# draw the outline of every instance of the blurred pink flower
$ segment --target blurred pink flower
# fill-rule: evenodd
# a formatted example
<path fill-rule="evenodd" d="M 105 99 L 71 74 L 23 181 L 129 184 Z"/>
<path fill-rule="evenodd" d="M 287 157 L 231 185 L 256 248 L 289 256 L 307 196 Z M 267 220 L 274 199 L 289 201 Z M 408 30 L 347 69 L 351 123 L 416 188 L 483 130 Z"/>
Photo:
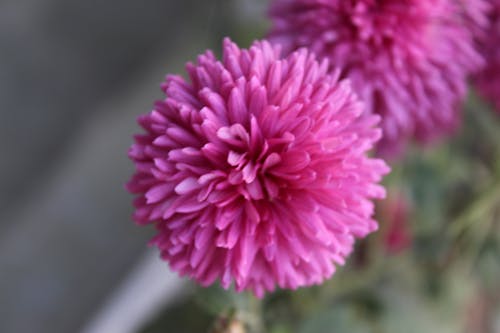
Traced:
<path fill-rule="evenodd" d="M 380 153 L 394 155 L 402 151 L 406 142 L 413 138 L 421 142 L 430 142 L 452 131 L 460 122 L 461 103 L 466 92 L 466 79 L 469 74 L 482 66 L 482 59 L 474 47 L 472 35 L 464 21 L 465 14 L 472 20 L 480 20 L 480 7 L 473 6 L 466 0 L 274 0 L 270 10 L 273 24 L 269 37 L 271 42 L 281 44 L 286 52 L 302 47 L 308 47 L 320 57 L 328 58 L 332 66 L 342 69 L 341 78 L 350 78 L 355 90 L 366 103 L 368 112 L 382 115 L 383 138 L 379 144 Z"/>
<path fill-rule="evenodd" d="M 481 95 L 493 104 L 498 112 L 500 112 L 500 0 L 492 0 L 490 3 L 492 7 L 489 17 L 489 23 L 483 31 L 478 33 L 480 42 L 479 43 L 481 52 L 485 59 L 486 65 L 483 70 L 478 73 L 474 78 L 475 84 L 480 95 Z"/>
<path fill-rule="evenodd" d="M 373 126 L 380 120 L 378 116 L 360 116 L 365 110 L 347 82 L 326 74 L 328 67 L 327 61 L 317 62 L 314 55 L 303 49 L 281 59 L 279 49 L 265 41 L 255 42 L 248 50 L 240 49 L 227 38 L 223 46 L 223 60 L 218 62 L 210 50 L 199 57 L 197 64 L 187 64 L 190 82 L 179 76 L 168 76 L 163 88 L 167 98 L 156 103 L 154 111 L 137 119 L 147 133 L 136 136 L 128 155 L 135 162 L 136 171 L 126 187 L 136 195 L 134 219 L 141 224 L 154 223 L 159 233 L 151 242 L 158 246 L 164 259 L 169 262 L 172 269 L 207 286 L 219 278 L 224 288 L 228 288 L 234 280 L 237 291 L 250 289 L 260 297 L 277 286 L 292 289 L 321 282 L 333 274 L 336 264 L 343 264 L 345 258 L 351 251 L 355 237 L 363 237 L 378 228 L 372 217 L 374 208 L 371 199 L 384 197 L 386 191 L 377 183 L 389 169 L 382 160 L 367 157 L 366 153 L 380 137 L 381 131 Z"/>
<path fill-rule="evenodd" d="M 410 228 L 410 217 L 411 205 L 406 196 L 401 192 L 396 192 L 396 194 L 389 195 L 387 199 L 380 203 L 380 219 L 382 227 L 383 242 L 386 252 L 392 254 L 396 254 L 407 249 L 407 248 L 411 246 L 413 237 Z"/>
<path fill-rule="evenodd" d="M 485 38 L 485 31 L 489 25 L 489 21 L 488 16 L 491 12 L 492 8 L 491 0 L 457 0 L 458 8 L 462 16 L 464 23 L 467 27 L 473 34 L 473 36 L 476 40 Z"/>

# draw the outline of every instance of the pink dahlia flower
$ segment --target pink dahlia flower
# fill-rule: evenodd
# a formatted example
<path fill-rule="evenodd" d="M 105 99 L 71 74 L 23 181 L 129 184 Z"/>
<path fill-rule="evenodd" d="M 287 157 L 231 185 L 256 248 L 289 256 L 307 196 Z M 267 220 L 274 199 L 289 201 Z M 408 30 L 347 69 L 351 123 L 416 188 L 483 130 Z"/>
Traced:
<path fill-rule="evenodd" d="M 475 84 L 480 94 L 494 105 L 498 112 L 500 112 L 500 0 L 491 0 L 492 10 L 489 17 L 490 22 L 484 31 L 485 32 L 482 36 L 480 44 L 480 49 L 486 61 L 486 65 L 484 69 L 475 76 Z"/>
<path fill-rule="evenodd" d="M 274 22 L 269 37 L 271 41 L 283 45 L 285 52 L 301 47 L 308 47 L 322 57 L 327 57 L 332 65 L 341 69 L 341 78 L 350 78 L 355 90 L 366 103 L 368 112 L 382 115 L 383 138 L 379 144 L 380 152 L 394 154 L 400 151 L 406 141 L 413 138 L 421 142 L 427 142 L 442 136 L 455 128 L 460 121 L 460 104 L 466 92 L 466 76 L 482 65 L 482 60 L 474 47 L 471 33 L 464 23 L 464 10 L 475 20 L 479 16 L 477 8 L 462 0 L 275 0 L 269 12 Z"/>
<path fill-rule="evenodd" d="M 224 42 L 222 61 L 218 61 L 210 51 L 199 57 L 197 64 L 187 64 L 189 82 L 179 76 L 168 76 L 163 88 L 167 98 L 157 103 L 152 112 L 139 118 L 139 122 L 147 133 L 136 136 L 128 155 L 136 164 L 136 172 L 128 184 L 128 190 L 137 194 L 135 220 L 140 224 L 154 223 L 159 233 L 151 242 L 158 246 L 164 259 L 169 262 L 172 269 L 196 280 L 206 287 L 218 279 L 226 289 L 234 282 L 237 291 L 249 289 L 260 297 L 277 286 L 290 289 L 318 283 L 334 274 L 335 264 L 342 264 L 351 251 L 355 237 L 363 237 L 377 228 L 377 223 L 372 219 L 373 205 L 371 199 L 385 197 L 384 189 L 376 184 L 389 169 L 382 160 L 367 157 L 366 153 L 380 137 L 382 131 L 374 127 L 379 116 L 361 116 L 364 108 L 346 81 L 339 82 L 336 76 L 327 75 L 328 62 L 318 63 L 313 55 L 303 48 L 281 59 L 279 49 L 265 41 L 255 42 L 249 50 L 240 49 L 227 38 Z"/>

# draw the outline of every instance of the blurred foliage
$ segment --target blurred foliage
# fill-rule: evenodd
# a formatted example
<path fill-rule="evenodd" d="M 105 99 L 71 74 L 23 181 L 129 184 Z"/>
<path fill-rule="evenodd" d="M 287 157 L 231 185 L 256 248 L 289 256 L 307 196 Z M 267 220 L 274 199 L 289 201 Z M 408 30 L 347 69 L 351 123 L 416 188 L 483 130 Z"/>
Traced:
<path fill-rule="evenodd" d="M 170 332 L 189 333 L 208 332 L 208 329 L 216 317 L 211 314 L 198 304 L 193 297 L 187 297 L 187 298 L 173 304 L 168 305 L 166 308 L 160 311 L 161 315 L 156 317 L 149 323 L 141 329 L 140 333 L 161 333 Z"/>

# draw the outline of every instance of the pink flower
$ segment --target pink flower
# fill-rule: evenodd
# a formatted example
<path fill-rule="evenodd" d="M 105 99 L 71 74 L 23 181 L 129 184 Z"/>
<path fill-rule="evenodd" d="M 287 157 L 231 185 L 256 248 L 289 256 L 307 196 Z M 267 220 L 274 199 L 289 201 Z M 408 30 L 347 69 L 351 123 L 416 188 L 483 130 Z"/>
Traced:
<path fill-rule="evenodd" d="M 168 76 L 163 88 L 167 96 L 163 101 L 159 101 L 152 112 L 138 119 L 146 134 L 137 135 L 128 155 L 136 164 L 136 172 L 128 184 L 128 190 L 137 194 L 135 219 L 139 224 L 154 223 L 158 231 L 157 236 L 152 240 L 172 269 L 207 286 L 219 279 L 223 287 L 227 288 L 234 282 L 237 291 L 249 289 L 260 297 L 277 286 L 290 289 L 319 283 L 334 274 L 335 264 L 342 264 L 351 251 L 355 237 L 363 237 L 377 228 L 377 224 L 372 218 L 374 208 L 371 199 L 384 197 L 386 191 L 377 183 L 389 169 L 382 160 L 367 157 L 366 153 L 380 137 L 381 131 L 373 126 L 378 122 L 378 116 L 361 116 L 364 108 L 346 81 L 339 82 L 336 76 L 327 75 L 328 61 L 317 62 L 314 55 L 303 49 L 281 59 L 279 49 L 265 41 L 255 42 L 248 50 L 240 49 L 227 38 L 224 42 L 222 61 L 218 61 L 210 51 L 199 57 L 197 64 L 186 64 L 190 82 L 179 76 Z"/>
<path fill-rule="evenodd" d="M 491 102 L 495 107 L 498 112 L 500 112 L 500 27 L 500 0 L 491 1 L 492 10 L 489 16 L 489 25 L 482 31 L 485 33 L 480 35 L 480 48 L 481 52 L 485 58 L 486 64 L 485 68 L 474 77 L 475 84 L 478 90 L 479 94 Z"/>
<path fill-rule="evenodd" d="M 485 30 L 489 27 L 489 23 L 488 16 L 491 12 L 492 8 L 491 0 L 455 0 L 458 4 L 458 8 L 462 16 L 464 22 L 467 26 L 468 30 L 472 31 L 473 37 L 477 40 L 485 38 Z"/>
<path fill-rule="evenodd" d="M 396 191 L 393 195 L 389 195 L 387 199 L 380 203 L 380 219 L 382 227 L 383 244 L 384 244 L 386 252 L 390 254 L 396 254 L 405 250 L 411 246 L 413 237 L 409 224 L 410 220 L 411 205 L 408 199 L 403 192 L 399 191 L 399 192 Z"/>
<path fill-rule="evenodd" d="M 455 0 L 274 0 L 270 13 L 273 20 L 273 27 L 269 36 L 271 41 L 282 45 L 287 52 L 306 45 L 321 57 L 328 58 L 332 66 L 342 68 L 341 78 L 351 78 L 355 90 L 366 103 L 368 112 L 381 115 L 384 136 L 379 145 L 380 152 L 394 154 L 401 151 L 407 141 L 413 138 L 421 142 L 429 142 L 452 131 L 460 123 L 460 105 L 466 91 L 466 77 L 470 72 L 478 69 L 482 64 L 482 59 L 474 48 L 471 33 L 464 23 L 464 11 L 469 8 Z M 467 14 L 477 20 L 479 8 L 476 12 L 468 11 Z"/>

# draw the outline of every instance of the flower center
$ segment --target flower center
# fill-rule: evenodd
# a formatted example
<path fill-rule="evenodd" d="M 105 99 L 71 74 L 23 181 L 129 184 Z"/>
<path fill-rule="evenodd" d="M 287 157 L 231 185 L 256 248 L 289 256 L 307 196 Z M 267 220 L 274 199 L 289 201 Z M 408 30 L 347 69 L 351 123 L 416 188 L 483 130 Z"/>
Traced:
<path fill-rule="evenodd" d="M 229 127 L 222 127 L 217 134 L 229 147 L 227 158 L 228 170 L 227 182 L 237 188 L 239 193 L 248 200 L 261 200 L 267 198 L 271 200 L 277 197 L 279 193 L 279 189 L 276 178 L 268 172 L 272 167 L 282 162 L 279 153 L 269 151 L 269 143 L 258 133 L 250 133 L 240 124 L 236 124 Z"/>

